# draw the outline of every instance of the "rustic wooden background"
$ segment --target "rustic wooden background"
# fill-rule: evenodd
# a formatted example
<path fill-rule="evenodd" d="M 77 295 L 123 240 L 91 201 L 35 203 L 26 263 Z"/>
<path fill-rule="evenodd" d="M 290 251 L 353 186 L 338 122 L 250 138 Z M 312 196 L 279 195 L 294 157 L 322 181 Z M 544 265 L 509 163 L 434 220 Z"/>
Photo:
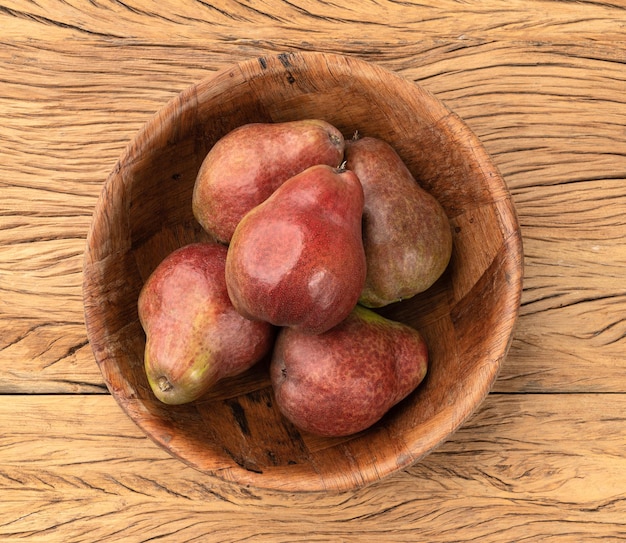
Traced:
<path fill-rule="evenodd" d="M 626 1 L 578 1 L 326 0 L 166 0 L 0 0 L 0 541 L 273 541 L 504 542 L 626 541 L 626 44 Z M 518 210 L 525 247 L 525 289 L 512 347 L 495 387 L 481 408 L 453 438 L 417 465 L 367 489 L 339 494 L 293 495 L 228 485 L 185 467 L 143 436 L 107 392 L 86 338 L 81 295 L 83 250 L 92 212 L 105 179 L 129 139 L 156 110 L 189 85 L 238 60 L 294 49 L 344 53 L 378 63 L 431 90 L 470 125 L 487 147 L 506 180 Z"/>

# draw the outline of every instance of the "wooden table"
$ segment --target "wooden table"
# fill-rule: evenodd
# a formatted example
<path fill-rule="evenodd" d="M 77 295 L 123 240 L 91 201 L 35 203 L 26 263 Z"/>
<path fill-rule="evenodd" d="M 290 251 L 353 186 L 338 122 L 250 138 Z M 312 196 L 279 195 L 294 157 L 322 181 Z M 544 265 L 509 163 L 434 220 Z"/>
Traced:
<path fill-rule="evenodd" d="M 442 2 L 433 0 L 329 2 L 319 0 L 128 1 L 3 0 L 0 11 L 0 541 L 160 541 L 497 542 L 626 541 L 626 87 L 626 3 L 531 1 Z M 126 144 L 153 112 L 188 85 L 238 60 L 296 49 L 338 52 L 376 62 L 428 88 L 467 121 L 489 150 L 508 184 L 519 214 L 525 249 L 525 289 L 512 345 L 495 387 L 475 415 L 445 444 L 413 467 L 360 491 L 335 494 L 286 494 L 229 485 L 194 471 L 153 444 L 123 413 L 105 387 L 85 334 L 81 293 L 83 252 L 91 215 L 103 183 Z"/>

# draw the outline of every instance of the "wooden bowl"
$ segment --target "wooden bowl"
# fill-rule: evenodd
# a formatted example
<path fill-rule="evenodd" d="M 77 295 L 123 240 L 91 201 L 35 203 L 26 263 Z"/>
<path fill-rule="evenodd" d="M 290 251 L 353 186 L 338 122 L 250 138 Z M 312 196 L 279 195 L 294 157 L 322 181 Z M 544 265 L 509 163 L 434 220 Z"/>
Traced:
<path fill-rule="evenodd" d="M 467 419 L 488 393 L 508 349 L 519 307 L 522 282 L 522 243 L 517 218 L 507 187 L 478 139 L 460 119 L 423 88 L 375 65 L 353 58 L 329 54 L 297 53 L 259 58 L 240 63 L 185 90 L 156 114 L 130 143 L 107 180 L 95 210 L 84 261 L 84 310 L 89 340 L 109 390 L 131 419 L 155 442 L 189 465 L 212 476 L 244 485 L 293 491 L 347 490 L 366 485 L 410 465 L 442 443 Z M 137 316 L 137 297 L 147 276 L 168 253 L 186 243 L 207 239 L 192 215 L 191 198 L 196 174 L 207 152 L 218 139 L 237 126 L 252 122 L 274 122 L 319 117 L 336 125 L 348 138 L 354 133 L 382 138 L 394 146 L 421 184 L 439 199 L 447 212 L 454 231 L 454 252 L 447 271 L 427 293 L 383 309 L 380 313 L 419 328 L 429 342 L 431 359 L 428 376 L 418 389 L 369 430 L 347 438 L 323 439 L 297 431 L 277 411 L 264 362 L 242 376 L 224 381 L 202 399 L 183 406 L 166 406 L 153 397 L 143 370 L 144 335 Z"/>

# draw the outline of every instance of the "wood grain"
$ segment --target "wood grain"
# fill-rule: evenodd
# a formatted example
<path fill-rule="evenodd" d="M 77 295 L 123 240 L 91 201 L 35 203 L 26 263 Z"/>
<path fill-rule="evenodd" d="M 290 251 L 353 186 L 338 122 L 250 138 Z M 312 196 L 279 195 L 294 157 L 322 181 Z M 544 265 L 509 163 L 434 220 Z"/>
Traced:
<path fill-rule="evenodd" d="M 598 345 L 596 331 L 607 330 L 612 338 L 623 338 L 624 326 L 615 303 L 623 298 L 624 244 L 613 242 L 624 237 L 624 221 L 610 209 L 622 209 L 624 198 L 619 189 L 626 175 L 625 107 L 619 92 L 624 86 L 624 54 L 619 38 L 623 11 L 616 5 L 537 2 L 547 8 L 547 17 L 531 18 L 532 11 L 518 3 L 493 13 L 498 3 L 485 3 L 476 14 L 470 6 L 450 2 L 427 7 L 388 2 L 379 7 L 359 8 L 358 15 L 369 20 L 384 12 L 389 27 L 382 35 L 376 24 L 356 24 L 355 8 L 333 6 L 333 18 L 319 18 L 322 3 L 310 2 L 300 10 L 279 2 L 265 14 L 233 1 L 221 11 L 192 2 L 163 6 L 143 24 L 147 6 L 118 4 L 73 6 L 51 1 L 46 7 L 10 1 L 1 8 L 0 67 L 4 75 L 0 103 L 3 155 L 10 158 L 0 163 L 3 207 L 0 217 L 0 317 L 3 327 L 0 391 L 27 391 L 40 386 L 52 392 L 103 390 L 81 327 L 80 266 L 86 232 L 101 184 L 129 139 L 156 109 L 183 88 L 233 61 L 275 50 L 298 46 L 346 52 L 381 63 L 433 91 L 466 120 L 484 142 L 511 188 L 525 234 L 527 288 L 518 333 L 498 390 L 582 390 L 589 384 L 597 390 L 615 391 L 616 353 L 620 340 Z M 539 306 L 543 315 L 558 302 L 553 296 L 545 300 L 533 274 L 557 260 L 568 268 L 564 297 L 580 300 L 556 320 L 547 314 L 551 326 L 537 337 L 523 326 L 528 305 L 534 323 Z M 607 199 L 593 198 L 568 221 L 549 212 L 555 202 L 574 201 L 606 186 Z M 578 330 L 571 341 L 589 354 L 580 359 L 559 351 L 564 326 Z M 320 26 L 320 41 L 299 43 L 307 34 L 288 21 L 306 21 L 309 16 Z M 613 315 L 590 329 L 579 315 L 606 310 Z M 525 356 L 532 349 L 559 365 L 540 368 Z M 266 42 L 248 37 L 277 31 L 284 28 L 285 42 Z M 362 40 L 338 38 L 351 25 L 366 33 Z M 213 25 L 218 33 L 202 48 L 197 37 Z M 190 12 L 200 8 L 204 14 L 198 24 L 185 24 Z M 30 368 L 8 371 L 27 352 Z M 609 272 L 601 277 L 592 270 L 599 260 Z M 575 371 L 564 377 L 558 367 L 573 364 Z M 576 295 L 574 285 L 585 285 L 584 293 Z M 587 371 L 590 352 L 594 358 L 593 371 Z M 605 230 L 600 221 L 615 217 Z M 611 303 L 606 309 L 606 290 L 611 291 Z M 537 223 L 537 205 L 545 206 Z M 76 47 L 66 47 L 66 40 L 76 41 Z M 30 37 L 45 34 L 45 42 Z M 219 28 L 232 34 L 228 41 Z"/>
<path fill-rule="evenodd" d="M 201 540 L 204 533 L 213 541 L 338 541 L 355 542 L 373 538 L 391 542 L 434 541 L 622 541 L 626 528 L 626 458 L 622 455 L 626 434 L 626 397 L 615 394 L 611 402 L 596 394 L 555 395 L 515 395 L 493 394 L 454 438 L 413 468 L 360 491 L 327 495 L 279 493 L 228 485 L 188 468 L 159 449 L 143 436 L 109 396 L 19 397 L 0 401 L 1 450 L 0 487 L 4 502 L 0 516 L 0 537 L 3 541 L 36 540 L 74 542 L 115 540 L 134 542 L 160 538 L 180 542 Z M 592 428 L 586 423 L 592 415 L 596 421 Z"/>
<path fill-rule="evenodd" d="M 626 321 L 625 218 L 626 145 L 625 2 L 537 0 L 467 2 L 367 0 L 361 2 L 289 1 L 125 1 L 1 0 L 0 5 L 0 436 L 0 538 L 9 541 L 144 541 L 161 536 L 163 541 L 238 541 L 251 536 L 258 541 L 519 541 L 623 541 L 626 536 L 623 467 Z M 286 50 L 315 50 L 350 54 L 392 69 L 432 91 L 468 123 L 490 152 L 512 192 L 521 223 L 525 249 L 525 291 L 513 343 L 492 394 L 479 412 L 452 440 L 415 467 L 372 488 L 336 497 L 282 496 L 213 484 L 172 459 L 141 435 L 108 395 L 86 340 L 80 290 L 82 255 L 92 212 L 103 182 L 127 143 L 153 112 L 190 84 L 237 61 Z"/>

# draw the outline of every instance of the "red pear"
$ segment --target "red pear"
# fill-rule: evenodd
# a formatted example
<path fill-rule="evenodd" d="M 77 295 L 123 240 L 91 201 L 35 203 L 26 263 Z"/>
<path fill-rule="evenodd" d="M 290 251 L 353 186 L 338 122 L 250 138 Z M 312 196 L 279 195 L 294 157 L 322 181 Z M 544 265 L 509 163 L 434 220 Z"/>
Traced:
<path fill-rule="evenodd" d="M 252 123 L 236 128 L 223 137 L 214 145 L 205 158 L 198 173 L 193 191 L 192 206 L 194 215 L 203 228 L 217 240 L 228 244 L 238 223 L 247 212 L 270 196 L 284 181 L 313 165 L 324 164 L 337 167 L 341 163 L 344 149 L 344 138 L 336 128 L 323 120 L 308 119 L 279 123 Z"/>
<path fill-rule="evenodd" d="M 150 276 L 141 290 L 138 302 L 139 318 L 146 334 L 144 364 L 149 384 L 157 398 L 166 404 L 183 404 L 197 399 L 222 378 L 239 374 L 248 369 L 269 352 L 273 344 L 274 330 L 268 323 L 254 322 L 243 317 L 234 309 L 228 296 L 225 281 L 226 247 L 215 242 L 190 244 L 175 251 L 163 260 Z"/>
<path fill-rule="evenodd" d="M 387 319 L 364 307 L 356 306 L 349 316 L 338 325 L 325 333 L 317 335 L 304 334 L 294 329 L 284 328 L 278 334 L 270 367 L 271 378 L 277 405 L 286 418 L 302 430 L 322 436 L 345 436 L 364 430 L 380 420 L 389 409 L 410 394 L 425 377 L 428 363 L 428 350 L 422 335 L 416 330 L 404 324 Z"/>
<path fill-rule="evenodd" d="M 346 142 L 346 166 L 357 174 L 362 184 L 365 197 L 363 216 L 364 243 L 367 260 L 367 280 L 359 303 L 369 307 L 379 307 L 408 298 L 427 289 L 441 276 L 448 264 L 452 250 L 452 233 L 448 218 L 440 203 L 428 192 L 420 186 L 398 154 L 389 144 L 377 138 L 364 137 Z"/>
<path fill-rule="evenodd" d="M 226 279 L 228 291 L 234 306 L 243 315 L 251 319 L 263 320 L 278 326 L 292 326 L 308 333 L 321 333 L 343 320 L 354 307 L 362 290 L 366 274 L 361 225 L 363 194 L 360 182 L 353 172 L 337 169 L 324 165 L 316 165 L 286 181 L 269 198 L 246 214 L 236 228 L 229 247 L 226 263 Z"/>

